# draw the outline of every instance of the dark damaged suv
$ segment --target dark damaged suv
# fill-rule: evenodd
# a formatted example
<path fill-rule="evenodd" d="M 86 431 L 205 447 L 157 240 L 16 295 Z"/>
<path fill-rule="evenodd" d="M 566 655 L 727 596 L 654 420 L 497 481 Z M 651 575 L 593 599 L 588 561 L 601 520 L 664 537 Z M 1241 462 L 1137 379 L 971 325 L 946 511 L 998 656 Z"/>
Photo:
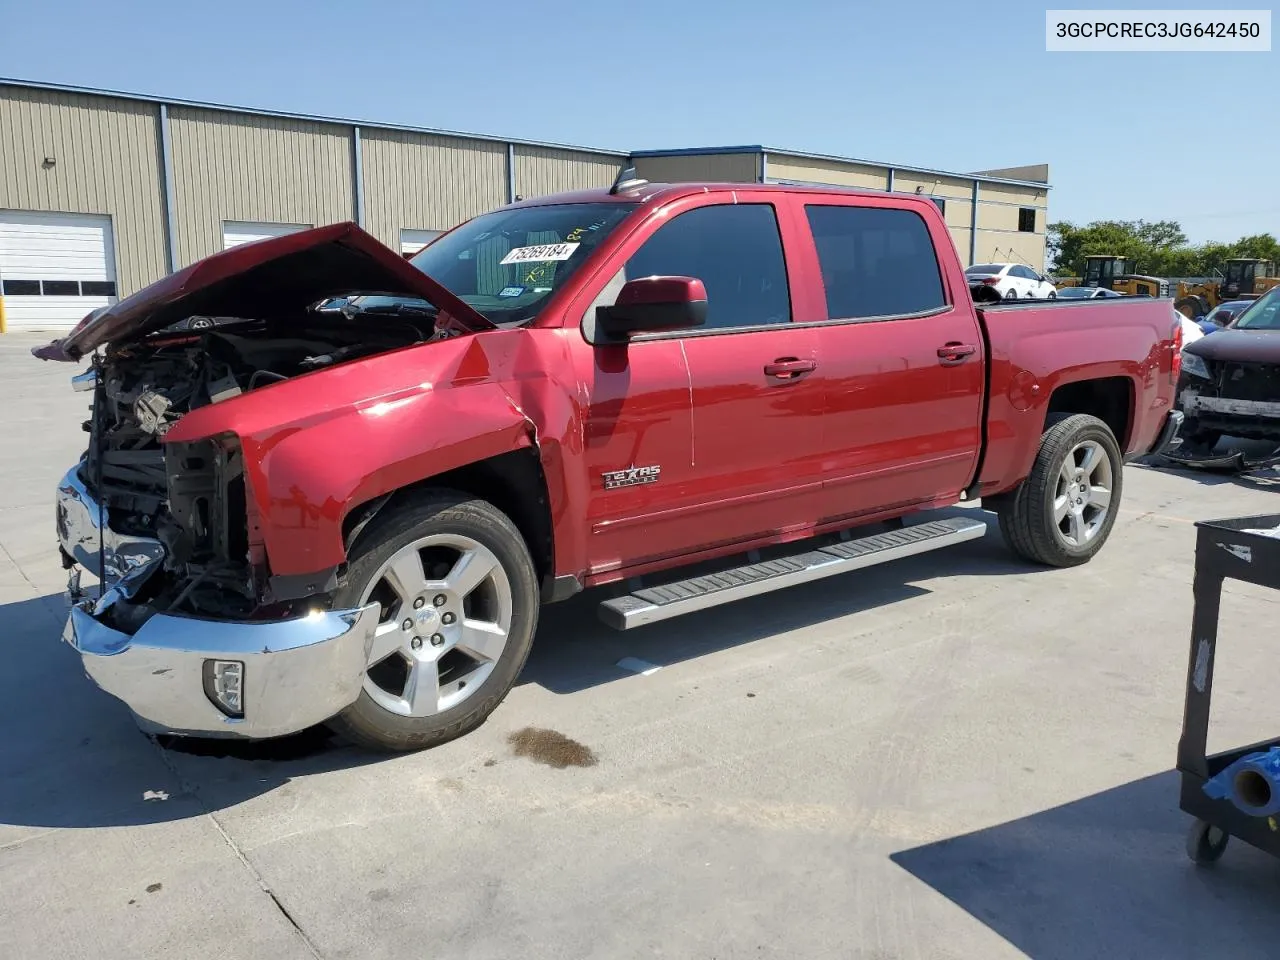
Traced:
<path fill-rule="evenodd" d="M 1210 450 L 1223 435 L 1269 441 L 1280 446 L 1280 286 L 1268 292 L 1235 318 L 1230 326 L 1185 347 L 1176 400 L 1185 417 L 1182 435 L 1187 445 Z"/>

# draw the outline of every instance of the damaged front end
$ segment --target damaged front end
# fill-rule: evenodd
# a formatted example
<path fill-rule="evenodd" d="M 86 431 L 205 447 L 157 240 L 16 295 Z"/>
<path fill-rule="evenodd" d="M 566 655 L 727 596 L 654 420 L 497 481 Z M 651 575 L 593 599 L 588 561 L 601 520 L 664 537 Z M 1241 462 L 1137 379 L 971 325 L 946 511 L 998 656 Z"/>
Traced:
<path fill-rule="evenodd" d="M 1226 331 L 1198 341 L 1184 352 L 1182 372 L 1177 388 L 1176 405 L 1185 414 L 1184 445 L 1171 459 L 1181 464 L 1209 469 L 1243 471 L 1260 469 L 1280 462 L 1280 356 L 1272 358 L 1258 334 L 1242 336 Z M 1277 335 L 1261 335 L 1270 339 Z"/>
<path fill-rule="evenodd" d="M 93 394 L 86 455 L 65 476 L 57 489 L 57 530 L 73 603 L 64 636 L 79 652 L 91 678 L 130 707 L 144 728 L 154 732 L 259 738 L 292 733 L 326 720 L 353 703 L 360 694 L 378 606 L 333 610 L 328 595 L 335 585 L 312 577 L 300 590 L 271 577 L 269 558 L 255 531 L 256 515 L 239 438 L 231 432 L 169 440 L 171 429 L 190 411 L 235 400 L 287 380 L 487 326 L 487 320 L 352 224 L 341 224 L 224 251 L 170 276 L 111 307 L 93 313 L 66 337 L 32 352 L 43 360 L 90 359 L 91 369 L 73 379 L 74 387 Z M 351 306 L 352 299 L 372 290 L 395 302 L 378 308 Z M 334 297 L 347 298 L 343 310 L 315 309 Z M 81 589 L 82 572 L 99 580 L 95 592 Z"/>
<path fill-rule="evenodd" d="M 245 322 L 191 334 L 161 336 L 95 356 L 90 373 L 77 378 L 77 387 L 93 389 L 88 452 L 64 477 L 57 490 L 57 528 L 73 603 L 64 637 L 81 653 L 87 672 L 103 688 L 128 704 L 147 731 L 263 738 L 295 732 L 338 713 L 359 697 L 368 643 L 377 620 L 376 609 L 329 610 L 323 595 L 303 605 L 281 602 L 272 595 L 267 557 L 251 537 L 251 509 L 240 443 L 231 433 L 189 442 L 164 442 L 167 431 L 187 412 L 334 362 L 348 347 L 352 358 L 417 341 L 421 333 L 360 332 L 358 347 L 351 332 L 296 329 L 285 338 L 269 324 Z M 100 581 L 96 592 L 81 589 L 82 570 Z"/>

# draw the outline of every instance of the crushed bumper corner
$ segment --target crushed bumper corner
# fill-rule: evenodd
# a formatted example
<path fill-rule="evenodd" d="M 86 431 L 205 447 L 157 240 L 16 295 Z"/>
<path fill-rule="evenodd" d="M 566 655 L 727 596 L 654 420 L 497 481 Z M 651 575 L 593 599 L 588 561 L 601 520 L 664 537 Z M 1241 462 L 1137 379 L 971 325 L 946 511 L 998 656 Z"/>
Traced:
<path fill-rule="evenodd" d="M 63 636 L 80 654 L 86 672 L 98 686 L 127 705 L 147 732 L 211 737 L 266 738 L 296 733 L 336 715 L 359 698 L 379 609 L 378 605 L 335 611 L 319 611 L 300 618 L 260 623 L 214 621 L 156 613 L 132 637 L 103 623 L 92 601 L 72 606 Z M 232 661 L 242 665 L 242 711 L 234 717 L 218 707 L 207 689 L 207 663 Z"/>
<path fill-rule="evenodd" d="M 1155 456 L 1168 455 L 1179 448 L 1183 441 L 1180 435 L 1185 416 L 1182 411 L 1174 410 L 1169 413 L 1158 437 L 1149 454 Z"/>

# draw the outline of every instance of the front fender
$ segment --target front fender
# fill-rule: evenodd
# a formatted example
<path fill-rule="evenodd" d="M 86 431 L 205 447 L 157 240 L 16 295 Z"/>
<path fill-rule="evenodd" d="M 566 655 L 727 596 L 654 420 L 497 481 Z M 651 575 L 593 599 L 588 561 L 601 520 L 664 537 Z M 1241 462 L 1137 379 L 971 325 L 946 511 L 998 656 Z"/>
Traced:
<path fill-rule="evenodd" d="M 248 477 L 273 575 L 298 575 L 334 567 L 346 558 L 342 532 L 343 519 L 352 508 L 382 495 L 438 474 L 533 444 L 531 425 L 499 384 L 486 383 L 437 391 L 420 389 L 362 404 L 302 429 L 287 427 L 242 439 Z"/>

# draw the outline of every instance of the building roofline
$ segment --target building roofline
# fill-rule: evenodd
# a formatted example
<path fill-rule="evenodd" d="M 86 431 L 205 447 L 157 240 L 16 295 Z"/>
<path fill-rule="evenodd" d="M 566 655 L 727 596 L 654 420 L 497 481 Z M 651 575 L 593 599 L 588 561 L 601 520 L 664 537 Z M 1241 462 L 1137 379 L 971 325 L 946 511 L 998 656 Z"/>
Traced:
<path fill-rule="evenodd" d="M 965 173 L 857 158 L 809 152 L 762 145 L 735 145 L 731 146 L 640 150 L 631 152 L 631 158 L 650 158 L 757 153 L 845 163 L 853 163 L 883 168 L 906 173 L 940 176 L 977 182 L 1036 188 L 1047 191 L 1052 187 L 1046 182 L 996 177 L 974 173 Z"/>
<path fill-rule="evenodd" d="M 5 77 L 0 77 L 0 85 L 72 94 L 107 97 L 151 104 L 205 109 L 239 114 L 331 124 L 365 129 L 404 132 L 538 148 L 564 150 L 623 159 L 735 154 L 774 154 L 799 158 L 868 165 L 909 173 L 940 176 L 979 182 L 1036 188 L 1047 191 L 1052 189 L 1048 183 L 965 173 L 760 145 L 740 145 L 667 149 L 635 150 L 631 151 L 498 136 L 403 124 L 326 116 L 217 103 Z"/>
<path fill-rule="evenodd" d="M 622 161 L 630 156 L 628 151 L 544 141 L 531 140 L 385 122 L 326 116 L 158 96 L 5 77 L 0 77 L 0 85 L 73 94 L 107 97 L 151 104 L 213 110 L 248 115 L 359 127 L 365 130 L 383 130 L 449 137 L 495 143 L 563 150 L 615 157 Z"/>

